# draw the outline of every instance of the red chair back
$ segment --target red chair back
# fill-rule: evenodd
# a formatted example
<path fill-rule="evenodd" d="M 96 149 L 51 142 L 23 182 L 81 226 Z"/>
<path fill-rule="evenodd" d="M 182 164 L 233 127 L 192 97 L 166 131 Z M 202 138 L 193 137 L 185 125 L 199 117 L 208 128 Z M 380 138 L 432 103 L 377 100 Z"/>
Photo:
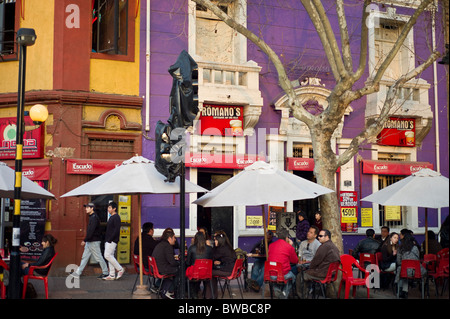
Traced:
<path fill-rule="evenodd" d="M 30 266 L 29 269 L 28 277 L 31 279 L 39 279 L 43 277 L 47 277 L 50 271 L 52 265 L 54 260 L 58 254 L 59 253 L 55 253 L 55 254 L 48 264 L 41 266 Z M 36 270 L 37 269 L 48 269 L 47 274 L 47 275 L 34 275 L 34 270 Z"/>
<path fill-rule="evenodd" d="M 362 268 L 353 256 L 345 254 L 340 256 L 344 280 L 347 279 L 353 279 L 353 268 L 354 266 L 364 273 L 365 273 L 365 278 L 369 277 L 369 272 Z"/>
<path fill-rule="evenodd" d="M 445 248 L 441 250 L 435 255 L 437 255 L 438 263 L 441 259 L 445 259 L 449 260 L 449 248 Z"/>
<path fill-rule="evenodd" d="M 432 273 L 434 273 L 436 270 L 437 259 L 437 255 L 433 254 L 425 254 L 423 260 L 423 265 L 429 274 Z"/>
<path fill-rule="evenodd" d="M 421 279 L 421 274 L 420 261 L 418 260 L 411 260 L 403 259 L 401 265 L 401 269 L 400 276 L 401 278 L 416 279 Z M 414 270 L 413 275 L 408 275 L 408 270 Z"/>
<path fill-rule="evenodd" d="M 360 265 L 365 268 L 365 263 L 376 264 L 376 258 L 375 254 L 364 253 L 360 253 L 359 260 Z"/>
<path fill-rule="evenodd" d="M 243 270 L 243 265 L 244 259 L 236 259 L 235 266 L 234 264 L 233 270 L 231 274 L 228 279 L 233 280 L 231 279 L 235 279 L 239 277 L 240 277 L 241 274 Z"/>
<path fill-rule="evenodd" d="M 133 260 L 134 266 L 136 273 L 140 274 L 139 269 L 140 262 L 139 259 L 139 255 L 137 255 L 133 254 Z M 146 270 L 143 263 L 143 274 L 146 275 L 150 275 L 149 271 Z"/>
<path fill-rule="evenodd" d="M 326 278 L 321 281 L 321 283 L 329 283 L 333 282 L 337 279 L 339 267 L 341 263 L 339 262 L 341 261 L 335 261 L 337 262 L 330 263 L 326 277 Z"/>
<path fill-rule="evenodd" d="M 186 275 L 189 280 L 201 280 L 212 279 L 212 260 L 210 259 L 196 259 L 196 260 L 193 266 L 189 267 L 190 268 L 189 273 L 186 269 Z"/>
<path fill-rule="evenodd" d="M 282 264 L 277 262 L 271 261 L 265 261 L 264 272 L 264 282 L 286 283 L 286 279 L 285 281 L 283 271 L 282 267 Z M 272 279 L 271 277 L 276 277 L 276 279 Z"/>
<path fill-rule="evenodd" d="M 449 259 L 441 259 L 437 264 L 436 269 L 436 273 L 437 277 L 448 277 L 449 275 L 448 271 L 449 265 Z"/>
<path fill-rule="evenodd" d="M 160 279 L 164 277 L 164 276 L 160 274 L 157 267 L 156 260 L 154 257 L 149 256 L 148 258 L 149 262 L 149 269 L 151 269 L 150 271 L 155 278 L 159 278 Z"/>

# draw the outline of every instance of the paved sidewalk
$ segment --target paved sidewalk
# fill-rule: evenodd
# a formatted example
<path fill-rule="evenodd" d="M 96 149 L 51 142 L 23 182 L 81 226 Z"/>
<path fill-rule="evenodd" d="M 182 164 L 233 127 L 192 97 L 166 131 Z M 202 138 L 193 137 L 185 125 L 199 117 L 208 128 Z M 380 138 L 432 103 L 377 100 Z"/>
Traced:
<path fill-rule="evenodd" d="M 49 277 L 49 299 L 137 299 L 137 295 L 132 294 L 132 289 L 137 276 L 134 269 L 128 268 L 126 272 L 121 279 L 113 281 L 97 280 L 97 274 L 84 275 L 79 278 L 79 287 L 73 287 L 75 281 L 68 276 L 55 276 Z M 370 299 L 396 299 L 391 289 L 384 290 L 378 289 L 370 289 Z M 244 291 L 244 299 L 249 299 L 270 300 L 270 295 L 267 288 L 263 299 L 262 292 Z M 43 281 L 33 280 L 31 281 L 35 288 L 37 293 L 37 299 L 44 299 L 45 297 Z M 421 299 L 421 293 L 419 287 L 410 288 L 408 299 Z M 430 299 L 449 299 L 448 291 L 438 298 L 436 298 L 435 293 L 434 282 L 430 286 Z M 231 285 L 233 294 L 233 299 L 237 301 L 241 300 L 240 295 L 236 281 L 234 280 Z M 365 288 L 358 287 L 357 292 L 356 299 L 367 299 L 367 292 Z M 228 292 L 225 292 L 224 299 L 230 299 Z M 154 293 L 150 294 L 151 299 L 158 299 Z M 148 282 L 144 275 L 144 285 Z M 345 291 L 341 291 L 341 297 L 342 299 Z M 219 290 L 219 299 L 221 298 L 221 294 Z M 139 277 L 137 283 L 139 285 Z"/>

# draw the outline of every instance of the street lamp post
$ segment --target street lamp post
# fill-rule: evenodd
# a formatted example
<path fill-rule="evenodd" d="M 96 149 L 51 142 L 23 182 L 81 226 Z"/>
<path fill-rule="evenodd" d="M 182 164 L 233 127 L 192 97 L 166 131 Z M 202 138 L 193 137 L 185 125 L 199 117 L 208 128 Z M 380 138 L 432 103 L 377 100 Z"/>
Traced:
<path fill-rule="evenodd" d="M 17 31 L 17 41 L 20 47 L 19 60 L 18 91 L 16 134 L 16 146 L 15 169 L 14 202 L 13 228 L 12 237 L 12 242 L 10 258 L 10 274 L 9 297 L 13 299 L 20 299 L 21 272 L 19 247 L 20 245 L 20 225 L 21 203 L 22 171 L 23 140 L 24 126 L 24 108 L 25 86 L 26 52 L 26 47 L 34 45 L 36 38 L 35 29 L 22 28 Z"/>

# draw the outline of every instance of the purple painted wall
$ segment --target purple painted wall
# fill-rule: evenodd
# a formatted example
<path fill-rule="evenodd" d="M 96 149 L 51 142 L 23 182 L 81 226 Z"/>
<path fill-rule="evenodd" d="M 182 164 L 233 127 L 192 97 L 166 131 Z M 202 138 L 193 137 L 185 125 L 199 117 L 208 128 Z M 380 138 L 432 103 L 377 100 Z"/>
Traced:
<path fill-rule="evenodd" d="M 168 101 L 172 80 L 167 70 L 175 61 L 182 49 L 188 50 L 188 29 L 187 8 L 175 6 L 175 2 L 179 5 L 180 1 L 166 1 L 151 1 L 151 26 L 150 37 L 151 51 L 150 75 L 148 79 L 145 73 L 146 13 L 147 1 L 141 1 L 141 76 L 140 87 L 141 95 L 145 95 L 146 80 L 150 83 L 150 111 L 150 131 L 145 133 L 149 137 L 143 139 L 143 156 L 154 160 L 154 129 L 158 120 L 165 122 L 169 116 Z M 299 1 L 290 1 L 288 6 L 282 8 L 279 1 L 266 1 L 262 6 L 260 1 L 248 1 L 248 28 L 258 34 L 292 67 L 298 63 L 289 74 L 291 80 L 311 76 L 319 77 L 328 89 L 332 89 L 334 82 L 320 42 L 312 25 Z M 280 123 L 280 112 L 274 110 L 273 103 L 284 94 L 279 86 L 275 69 L 268 59 L 250 40 L 248 43 L 247 60 L 255 60 L 262 69 L 260 75 L 260 89 L 264 102 L 262 114 L 256 128 L 278 128 Z M 153 221 L 156 228 L 179 227 L 179 196 L 167 195 L 149 195 L 142 198 L 142 221 Z M 445 79 L 446 71 L 444 66 L 438 64 L 438 95 L 439 107 L 438 111 L 439 123 L 441 173 L 445 176 L 449 176 L 447 109 L 446 103 L 448 91 Z M 355 67 L 358 62 L 361 8 L 357 6 L 346 6 L 346 13 L 348 20 L 351 45 Z M 364 125 L 364 110 L 366 99 L 352 102 L 353 112 L 345 118 L 343 138 L 350 138 L 356 135 Z M 417 151 L 417 160 L 431 162 L 436 168 L 436 140 L 434 121 L 433 126 L 421 146 Z M 415 47 L 418 56 L 416 64 L 428 55 L 429 51 L 427 44 L 422 40 L 431 38 L 430 32 L 426 33 L 421 25 L 429 26 L 429 17 L 420 20 L 414 29 Z M 372 175 L 359 174 L 360 167 L 354 158 L 355 176 L 355 189 L 361 198 L 372 193 L 371 182 Z M 344 250 L 353 247 L 365 235 L 344 235 Z M 257 238 L 240 238 L 239 246 L 245 250 L 249 250 Z M 329 8 L 335 1 L 325 1 L 332 24 L 338 30 L 334 8 Z M 438 226 L 436 210 L 429 210 L 429 226 Z M 433 74 L 431 66 L 420 77 L 433 84 Z M 437 28 L 437 47 L 443 51 L 443 35 L 440 28 Z M 432 87 L 429 91 L 429 103 L 434 114 L 434 97 L 435 91 Z M 419 209 L 419 227 L 425 223 L 423 209 Z M 370 159 L 370 151 L 361 150 L 359 154 L 365 159 Z M 448 214 L 448 207 L 442 210 L 442 221 Z M 409 14 L 410 10 L 398 8 L 396 12 Z M 369 202 L 361 202 L 359 207 L 371 207 Z M 368 75 L 364 75 L 358 85 L 362 86 Z M 255 209 L 249 208 L 248 214 L 258 214 Z M 188 217 L 189 210 L 187 204 L 186 213 Z M 186 217 L 187 228 L 189 221 Z"/>

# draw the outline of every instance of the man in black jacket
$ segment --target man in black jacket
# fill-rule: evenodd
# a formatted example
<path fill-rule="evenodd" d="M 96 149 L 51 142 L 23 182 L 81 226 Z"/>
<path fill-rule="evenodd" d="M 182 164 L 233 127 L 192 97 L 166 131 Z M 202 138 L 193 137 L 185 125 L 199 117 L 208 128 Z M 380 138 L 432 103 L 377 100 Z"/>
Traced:
<path fill-rule="evenodd" d="M 110 202 L 108 205 L 108 212 L 110 216 L 108 220 L 107 225 L 105 237 L 105 247 L 104 258 L 108 261 L 109 265 L 109 276 L 102 278 L 105 280 L 113 280 L 120 279 L 124 273 L 124 269 L 115 258 L 115 253 L 120 237 L 120 233 L 121 221 L 120 217 L 117 212 L 117 204 L 114 202 Z M 117 270 L 117 276 L 115 275 Z"/>
<path fill-rule="evenodd" d="M 142 242 L 142 259 L 144 268 L 148 271 L 148 257 L 152 255 L 154 249 L 158 243 L 153 237 L 154 231 L 154 226 L 152 222 L 147 222 L 142 225 L 142 232 L 141 236 Z M 139 255 L 139 236 L 135 239 L 134 252 L 135 255 Z"/>
<path fill-rule="evenodd" d="M 82 273 L 84 269 L 92 255 L 97 262 L 99 263 L 102 270 L 102 275 L 99 276 L 99 280 L 107 276 L 108 276 L 108 268 L 105 261 L 102 256 L 100 248 L 101 239 L 100 220 L 96 213 L 94 211 L 94 207 L 95 207 L 93 203 L 89 203 L 84 205 L 86 212 L 89 216 L 89 220 L 85 237 L 81 244 L 84 248 L 84 250 L 80 264 L 76 271 L 70 274 L 75 277 L 79 277 Z"/>
<path fill-rule="evenodd" d="M 161 291 L 162 295 L 170 299 L 173 299 L 173 292 L 178 278 L 179 262 L 175 259 L 173 246 L 174 246 L 176 242 L 176 238 L 174 232 L 171 230 L 166 229 L 163 233 L 160 242 L 156 246 L 153 251 L 152 255 L 155 259 L 158 270 L 160 274 L 169 275 L 175 275 L 174 280 L 166 279 L 163 282 L 164 287 L 161 287 Z"/>

